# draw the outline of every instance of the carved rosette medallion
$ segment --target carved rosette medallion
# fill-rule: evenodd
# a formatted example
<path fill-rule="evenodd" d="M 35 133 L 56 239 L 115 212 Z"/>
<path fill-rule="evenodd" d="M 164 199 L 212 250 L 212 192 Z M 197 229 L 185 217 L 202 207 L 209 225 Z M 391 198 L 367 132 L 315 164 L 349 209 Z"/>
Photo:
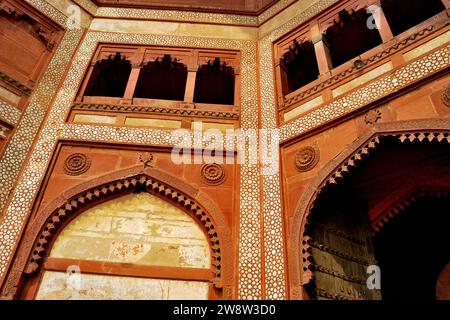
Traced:
<path fill-rule="evenodd" d="M 450 107 L 450 85 L 448 85 L 444 90 L 442 96 L 442 102 L 443 102 L 445 106 Z"/>
<path fill-rule="evenodd" d="M 91 161 L 85 154 L 79 153 L 75 153 L 70 155 L 66 158 L 64 165 L 64 170 L 67 175 L 71 175 L 73 176 L 80 175 L 84 173 L 89 169 L 91 165 Z"/>
<path fill-rule="evenodd" d="M 208 184 L 211 184 L 216 185 L 220 184 L 224 181 L 225 177 L 225 172 L 222 166 L 218 164 L 206 164 L 202 167 L 201 172 L 201 176 L 204 182 Z"/>
<path fill-rule="evenodd" d="M 368 111 L 365 116 L 364 119 L 366 125 L 372 125 L 378 122 L 381 118 L 381 111 L 374 109 L 369 111 Z"/>
<path fill-rule="evenodd" d="M 298 170 L 302 172 L 308 171 L 315 167 L 317 164 L 319 160 L 319 151 L 317 147 L 313 146 L 308 146 L 301 149 L 296 153 L 295 160 L 295 165 Z"/>

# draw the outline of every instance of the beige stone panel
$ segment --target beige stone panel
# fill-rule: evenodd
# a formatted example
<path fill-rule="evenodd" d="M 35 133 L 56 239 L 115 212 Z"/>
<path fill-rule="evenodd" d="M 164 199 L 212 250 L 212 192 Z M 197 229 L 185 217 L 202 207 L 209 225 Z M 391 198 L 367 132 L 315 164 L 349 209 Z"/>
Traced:
<path fill-rule="evenodd" d="M 219 130 L 225 134 L 227 129 L 228 130 L 234 129 L 234 125 L 232 124 L 215 123 L 211 122 L 201 122 L 201 126 L 199 122 L 192 122 L 191 127 L 192 130 L 201 130 L 205 131 L 206 130 L 215 129 Z"/>
<path fill-rule="evenodd" d="M 71 17 L 69 16 L 73 13 L 72 12 L 69 7 L 75 4 L 72 1 L 68 0 L 45 0 L 49 3 L 56 9 L 62 13 L 66 16 Z M 81 25 L 83 28 L 87 28 L 90 24 L 91 20 L 91 15 L 84 10 L 80 7 L 80 11 Z"/>
<path fill-rule="evenodd" d="M 125 125 L 134 126 L 158 127 L 161 128 L 181 128 L 181 121 L 173 120 L 158 119 L 142 118 L 137 118 L 127 117 L 125 121 Z"/>
<path fill-rule="evenodd" d="M 427 42 L 404 54 L 403 55 L 405 61 L 409 61 L 435 49 L 449 42 L 450 40 L 450 31 L 447 32 Z"/>
<path fill-rule="evenodd" d="M 102 275 L 83 274 L 81 269 L 81 274 L 69 276 L 63 272 L 46 271 L 44 275 L 36 296 L 36 300 L 189 300 L 206 300 L 208 297 L 208 283 L 204 282 L 138 278 L 118 276 Z"/>
<path fill-rule="evenodd" d="M 116 117 L 110 116 L 94 115 L 76 114 L 74 117 L 73 122 L 78 123 L 89 123 L 108 124 L 115 124 L 116 122 Z"/>
<path fill-rule="evenodd" d="M 318 1 L 312 0 L 304 0 L 302 1 L 298 1 L 282 11 L 272 18 L 264 23 L 259 27 L 259 37 L 260 39 L 279 27 L 283 25 L 288 21 L 292 19 L 300 13 L 304 11 L 313 4 Z"/>
<path fill-rule="evenodd" d="M 145 193 L 131 194 L 106 202 L 90 209 L 83 213 L 71 222 L 61 233 L 56 240 L 50 253 L 51 257 L 123 263 L 132 263 L 142 265 L 184 267 L 210 268 L 210 258 L 211 260 L 209 244 L 204 233 L 195 221 L 184 212 L 158 197 Z"/>
<path fill-rule="evenodd" d="M 368 72 L 361 76 L 356 78 L 353 80 L 346 83 L 345 84 L 334 89 L 332 92 L 333 97 L 336 97 L 345 93 L 361 85 L 366 83 L 387 72 L 393 69 L 393 65 L 392 62 L 388 62 Z"/>
<path fill-rule="evenodd" d="M 153 34 L 163 35 L 192 36 L 214 38 L 236 39 L 245 40 L 257 40 L 257 28 L 253 27 L 224 26 L 216 25 L 199 24 L 157 21 L 124 20 L 100 18 L 94 18 L 89 29 L 92 31 L 98 31 L 122 33 Z"/>
<path fill-rule="evenodd" d="M 284 121 L 288 121 L 303 113 L 304 113 L 313 108 L 323 103 L 323 96 L 319 96 L 287 112 L 283 114 Z"/>

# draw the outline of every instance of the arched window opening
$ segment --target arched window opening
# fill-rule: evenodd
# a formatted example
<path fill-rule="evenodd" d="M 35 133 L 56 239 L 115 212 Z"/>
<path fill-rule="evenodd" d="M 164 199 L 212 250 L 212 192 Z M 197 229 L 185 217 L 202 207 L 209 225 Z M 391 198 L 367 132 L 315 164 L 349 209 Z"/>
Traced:
<path fill-rule="evenodd" d="M 360 9 L 350 13 L 346 10 L 339 11 L 339 16 L 337 21 L 325 31 L 324 36 L 325 43 L 327 44 L 331 57 L 333 66 L 336 67 L 358 56 L 382 43 L 381 37 L 377 29 L 371 29 L 367 28 L 367 21 L 372 15 L 365 10 L 367 9 Z"/>
<path fill-rule="evenodd" d="M 36 294 L 36 299 L 135 299 L 140 300 L 209 299 L 212 276 L 211 249 L 206 235 L 197 222 L 182 210 L 160 198 L 146 192 L 125 195 L 93 207 L 82 213 L 69 223 L 59 234 L 52 246 L 43 271 L 42 280 Z M 80 273 L 68 278 L 67 267 L 80 266 Z"/>
<path fill-rule="evenodd" d="M 435 15 L 444 10 L 445 8 L 441 0 L 381 0 L 381 6 L 391 29 L 393 34 L 397 35 L 409 29 Z"/>
<path fill-rule="evenodd" d="M 141 69 L 134 96 L 138 98 L 184 101 L 184 97 L 188 72 L 187 67 L 175 58 L 173 58 L 169 55 L 164 55 L 163 59 L 157 58 L 155 61 L 149 62 Z"/>
<path fill-rule="evenodd" d="M 307 41 L 299 43 L 298 41 L 294 40 L 294 44 L 289 47 L 289 51 L 284 54 L 280 61 L 282 68 L 282 72 L 286 73 L 288 81 L 287 88 L 283 88 L 283 94 L 286 95 L 311 82 L 317 79 L 319 75 L 319 71 L 313 43 L 311 41 Z"/>
<path fill-rule="evenodd" d="M 118 52 L 114 56 L 110 55 L 107 59 L 103 59 L 97 62 L 93 70 L 85 91 L 84 96 L 90 96 L 119 97 L 123 97 L 125 92 L 128 80 L 132 69 L 130 61 L 129 61 Z"/>
<path fill-rule="evenodd" d="M 200 66 L 197 72 L 194 95 L 194 102 L 199 103 L 224 104 L 225 105 L 234 105 L 235 77 L 233 68 L 220 60 L 220 58 L 215 58 L 213 62 L 211 61 L 204 65 Z"/>

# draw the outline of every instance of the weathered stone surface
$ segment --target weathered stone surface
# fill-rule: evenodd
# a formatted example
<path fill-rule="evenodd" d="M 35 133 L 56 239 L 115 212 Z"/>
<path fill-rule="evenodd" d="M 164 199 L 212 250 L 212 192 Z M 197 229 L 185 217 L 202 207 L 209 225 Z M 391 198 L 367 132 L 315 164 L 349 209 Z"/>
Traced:
<path fill-rule="evenodd" d="M 186 213 L 166 202 L 148 193 L 126 195 L 90 209 L 82 214 L 69 224 L 58 237 L 51 251 L 50 257 L 140 264 L 141 265 L 206 268 L 210 267 L 210 256 L 209 245 L 203 232 L 197 224 Z"/>
<path fill-rule="evenodd" d="M 148 279 L 114 276 L 83 274 L 68 277 L 66 273 L 60 272 L 47 271 L 44 275 L 41 285 L 37 294 L 36 299 L 41 300 L 96 300 L 100 299 L 109 300 L 172 300 L 203 300 L 208 298 L 208 283 L 204 282 Z"/>

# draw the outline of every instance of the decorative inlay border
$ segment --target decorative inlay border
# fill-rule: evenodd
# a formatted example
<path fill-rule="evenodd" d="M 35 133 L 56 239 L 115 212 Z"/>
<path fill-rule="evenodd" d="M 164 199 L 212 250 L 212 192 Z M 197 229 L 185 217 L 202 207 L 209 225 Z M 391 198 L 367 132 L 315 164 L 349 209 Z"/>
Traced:
<path fill-rule="evenodd" d="M 105 126 L 65 124 L 65 119 L 75 98 L 77 89 L 81 81 L 99 42 L 125 43 L 166 46 L 232 49 L 241 51 L 241 97 L 241 128 L 246 129 L 254 129 L 258 127 L 258 119 L 254 115 L 258 113 L 257 91 L 253 89 L 256 82 L 256 43 L 252 41 L 158 35 L 126 34 L 95 32 L 88 32 L 85 37 L 74 58 L 68 73 L 51 108 L 49 100 L 43 101 L 39 106 L 50 110 L 48 117 L 39 135 L 29 160 L 20 179 L 16 182 L 17 186 L 12 195 L 11 201 L 0 224 L 0 276 L 4 275 L 15 245 L 20 236 L 20 230 L 29 212 L 40 183 L 44 176 L 54 148 L 59 138 L 98 141 L 121 142 L 131 142 L 135 144 L 146 144 L 172 146 L 175 142 L 171 140 L 171 130 L 133 128 Z M 257 235 L 261 234 L 259 167 L 255 164 L 242 164 L 241 169 L 240 194 L 239 248 L 238 299 L 262 299 L 262 272 L 261 267 L 262 251 L 262 239 Z M 58 50 L 64 49 L 64 56 L 55 56 L 49 69 L 54 72 L 64 69 L 55 65 L 68 57 L 69 49 L 62 44 Z M 44 76 L 40 86 L 49 86 L 48 81 L 58 82 L 54 78 Z M 33 94 L 42 100 L 48 98 L 48 92 L 37 91 Z M 72 43 L 71 50 L 77 46 Z"/>
<path fill-rule="evenodd" d="M 124 8 L 114 7 L 95 7 L 87 6 L 88 0 L 75 0 L 75 2 L 79 2 L 84 8 L 97 18 L 115 18 L 165 20 L 206 23 L 240 25 L 245 26 L 257 27 L 274 17 L 279 13 L 298 0 L 281 0 L 268 8 L 258 16 L 237 14 L 226 14 L 202 12 L 190 11 L 162 10 L 152 9 Z"/>
<path fill-rule="evenodd" d="M 129 8 L 109 7 L 98 7 L 95 18 L 125 18 L 142 19 L 163 20 L 167 20 L 189 22 L 214 23 L 215 24 L 228 24 L 248 26 L 257 26 L 258 18 L 255 16 L 240 15 L 224 14 L 188 11 L 162 10 Z"/>
<path fill-rule="evenodd" d="M 5 121 L 14 126 L 19 122 L 22 112 L 18 109 L 15 107 L 4 101 L 0 101 L 0 118 Z"/>
<path fill-rule="evenodd" d="M 265 291 L 267 299 L 287 299 L 286 289 L 285 252 L 283 225 L 283 219 L 281 205 L 281 197 L 280 176 L 278 170 L 274 170 L 268 174 L 262 176 L 263 213 L 264 221 L 263 231 L 264 243 L 264 255 Z M 277 118 L 275 98 L 275 92 L 272 43 L 280 37 L 302 24 L 335 3 L 339 0 L 319 0 L 293 18 L 264 37 L 259 42 L 259 56 L 260 86 L 261 106 L 260 104 L 261 124 L 262 128 L 272 129 L 277 127 Z M 277 154 L 273 157 L 278 161 L 279 154 Z"/>
<path fill-rule="evenodd" d="M 98 8 L 97 5 L 90 0 L 71 0 L 73 1 L 84 9 L 92 15 L 95 16 L 97 12 Z"/>
<path fill-rule="evenodd" d="M 258 16 L 258 25 L 260 25 L 272 18 L 279 12 L 285 9 L 289 6 L 299 0 L 281 0 L 276 3 L 267 9 Z"/>

